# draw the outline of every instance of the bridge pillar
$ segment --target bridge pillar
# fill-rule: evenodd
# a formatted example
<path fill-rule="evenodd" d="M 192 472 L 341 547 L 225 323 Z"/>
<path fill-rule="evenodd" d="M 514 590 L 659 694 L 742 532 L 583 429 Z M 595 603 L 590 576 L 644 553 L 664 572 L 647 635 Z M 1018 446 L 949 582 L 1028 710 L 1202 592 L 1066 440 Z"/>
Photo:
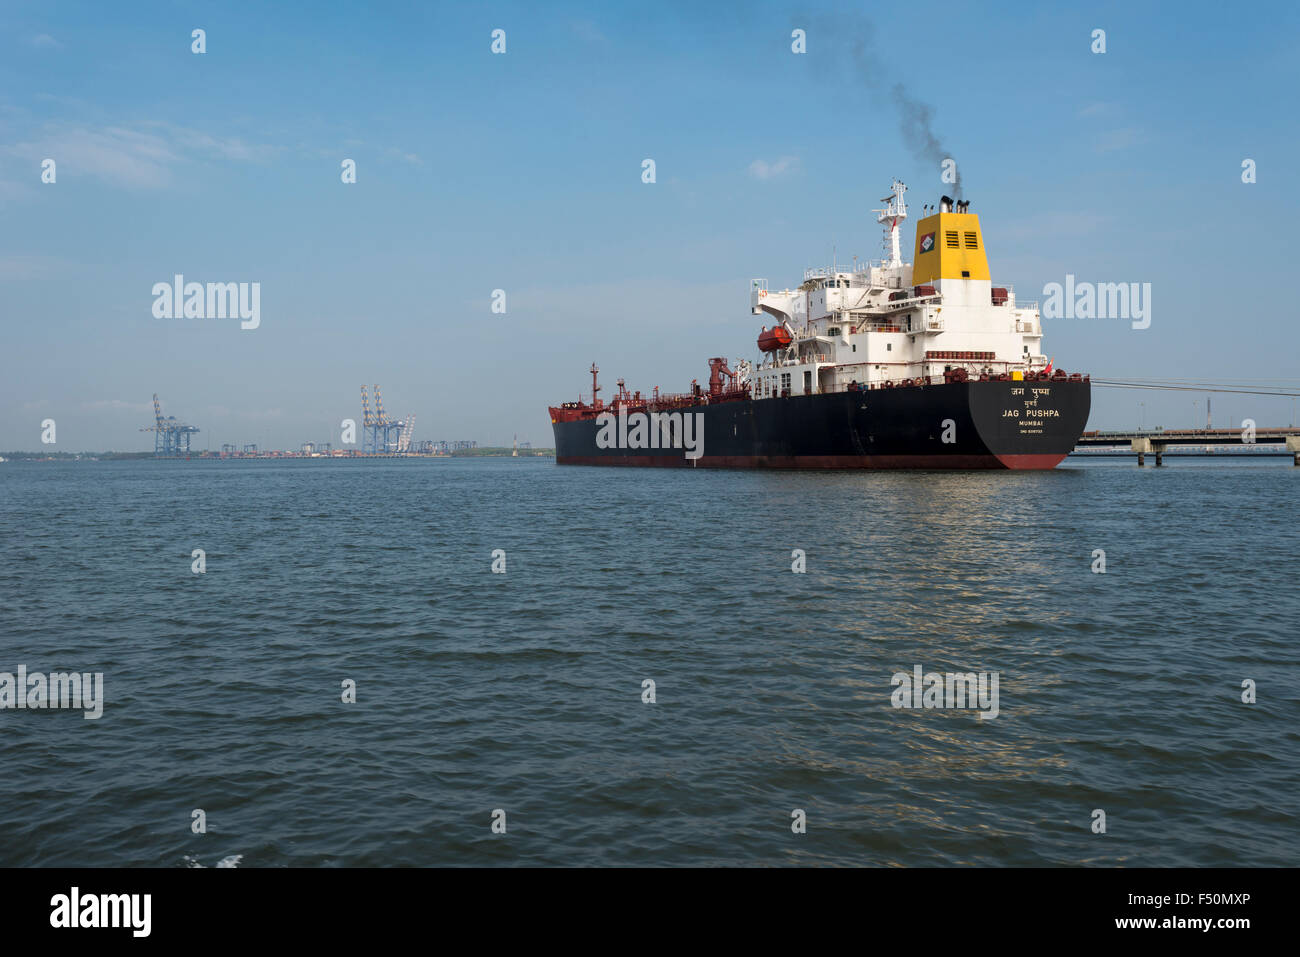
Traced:
<path fill-rule="evenodd" d="M 1300 468 L 1300 436 L 1290 435 L 1286 437 L 1286 448 L 1293 453 L 1293 465 Z"/>
<path fill-rule="evenodd" d="M 1156 467 L 1161 467 L 1163 455 L 1166 449 L 1166 445 L 1162 444 L 1153 444 L 1152 447 L 1155 453 L 1156 459 Z"/>
<path fill-rule="evenodd" d="M 1145 454 L 1152 452 L 1153 450 L 1152 444 L 1149 439 L 1145 438 L 1135 438 L 1131 440 L 1131 448 L 1133 452 L 1137 453 L 1137 463 L 1139 467 L 1145 466 Z M 1159 464 L 1159 455 L 1157 455 L 1157 464 Z"/>

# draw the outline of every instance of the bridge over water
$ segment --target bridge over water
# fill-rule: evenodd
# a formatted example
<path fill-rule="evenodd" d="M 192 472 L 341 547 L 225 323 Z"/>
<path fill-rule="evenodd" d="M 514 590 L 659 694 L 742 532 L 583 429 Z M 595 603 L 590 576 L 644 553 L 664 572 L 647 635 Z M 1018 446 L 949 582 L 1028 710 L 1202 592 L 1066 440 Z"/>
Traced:
<path fill-rule="evenodd" d="M 1077 442 L 1075 452 L 1096 449 L 1102 454 L 1136 454 L 1139 467 L 1145 465 L 1145 455 L 1154 454 L 1156 466 L 1161 466 L 1164 452 L 1171 447 L 1204 447 L 1208 455 L 1212 447 L 1238 446 L 1245 447 L 1274 446 L 1277 450 L 1275 454 L 1291 454 L 1294 466 L 1300 466 L 1300 427 L 1285 428 L 1104 431 L 1085 432 Z"/>

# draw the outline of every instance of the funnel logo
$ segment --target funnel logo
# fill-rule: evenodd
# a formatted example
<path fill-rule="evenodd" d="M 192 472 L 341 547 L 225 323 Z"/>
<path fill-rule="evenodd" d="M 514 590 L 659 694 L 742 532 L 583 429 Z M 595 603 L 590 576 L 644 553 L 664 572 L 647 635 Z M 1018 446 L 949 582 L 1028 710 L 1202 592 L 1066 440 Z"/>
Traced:
<path fill-rule="evenodd" d="M 683 449 L 685 458 L 689 460 L 699 459 L 703 454 L 704 413 L 627 413 L 626 408 L 620 408 L 618 417 L 606 411 L 597 416 L 596 421 L 599 428 L 596 438 L 597 447 L 603 449 Z"/>
<path fill-rule="evenodd" d="M 932 232 L 922 236 L 920 244 L 920 253 L 926 253 L 932 251 L 935 245 L 935 234 Z"/>

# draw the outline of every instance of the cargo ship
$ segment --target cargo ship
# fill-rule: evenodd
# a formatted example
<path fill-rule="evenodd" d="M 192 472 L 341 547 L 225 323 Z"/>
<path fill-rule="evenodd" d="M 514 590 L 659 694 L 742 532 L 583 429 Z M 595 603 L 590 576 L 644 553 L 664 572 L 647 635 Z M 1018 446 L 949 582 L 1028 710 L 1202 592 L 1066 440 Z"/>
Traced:
<path fill-rule="evenodd" d="M 896 181 L 876 216 L 884 231 L 884 258 L 876 262 L 806 270 L 798 288 L 770 290 L 765 279 L 751 280 L 750 313 L 770 321 L 759 330 L 755 360 L 710 358 L 707 387 L 694 380 L 686 393 L 628 391 L 622 378 L 612 399 L 601 399 L 597 365 L 590 366 L 592 395 L 549 408 L 558 464 L 672 467 L 999 469 L 1052 469 L 1072 451 L 1087 422 L 1091 400 L 1089 376 L 1057 369 L 1043 351 L 1039 304 L 1018 300 L 1012 285 L 993 285 L 978 215 L 969 211 L 970 203 L 944 196 L 917 221 L 913 264 L 902 262 L 900 229 L 908 214 L 903 183 Z"/>

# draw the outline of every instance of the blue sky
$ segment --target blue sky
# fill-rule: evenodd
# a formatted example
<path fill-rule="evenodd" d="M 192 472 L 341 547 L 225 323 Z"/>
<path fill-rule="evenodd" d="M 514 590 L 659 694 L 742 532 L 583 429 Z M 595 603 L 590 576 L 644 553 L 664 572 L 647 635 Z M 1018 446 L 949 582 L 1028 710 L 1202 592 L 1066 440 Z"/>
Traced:
<path fill-rule="evenodd" d="M 893 85 L 932 108 L 932 130 L 961 167 L 966 195 L 982 219 L 994 277 L 1030 299 L 1071 272 L 1081 281 L 1152 283 L 1152 327 L 1134 331 L 1125 320 L 1045 320 L 1045 351 L 1062 367 L 1107 376 L 1298 379 L 1296 307 L 1287 282 L 1296 260 L 1295 109 L 1300 16 L 1293 5 L 1099 4 L 1080 9 L 965 5 L 682 4 L 10 3 L 0 13 L 0 449 L 37 449 L 42 418 L 57 420 L 59 450 L 149 449 L 150 395 L 201 428 L 198 446 L 338 440 L 338 421 L 359 415 L 359 384 L 380 382 L 389 412 L 416 415 L 416 438 L 551 444 L 546 405 L 576 397 L 593 359 L 607 380 L 677 391 L 706 374 L 709 355 L 752 356 L 759 322 L 747 312 L 749 279 L 793 286 L 807 266 L 881 255 L 872 209 L 897 175 L 916 208 L 940 196 L 939 168 L 902 135 Z M 178 272 L 189 280 L 261 282 L 261 325 L 154 319 L 151 287 Z M 1199 394 L 1095 390 L 1092 428 L 1190 424 Z M 1216 394 L 1216 422 L 1289 423 L 1291 400 Z M 790 31 L 807 30 L 808 54 L 791 54 Z M 357 161 L 357 184 L 340 183 L 342 159 Z M 1257 161 L 1258 183 L 1241 183 L 1242 159 Z M 40 182 L 43 158 L 57 160 L 57 183 Z M 192 29 L 206 30 L 207 53 L 190 53 Z M 1090 52 L 1092 29 L 1106 29 L 1107 53 Z M 494 28 L 506 30 L 507 54 L 490 53 Z M 656 160 L 657 183 L 641 183 L 642 159 Z M 496 288 L 507 291 L 506 315 L 489 310 Z"/>

